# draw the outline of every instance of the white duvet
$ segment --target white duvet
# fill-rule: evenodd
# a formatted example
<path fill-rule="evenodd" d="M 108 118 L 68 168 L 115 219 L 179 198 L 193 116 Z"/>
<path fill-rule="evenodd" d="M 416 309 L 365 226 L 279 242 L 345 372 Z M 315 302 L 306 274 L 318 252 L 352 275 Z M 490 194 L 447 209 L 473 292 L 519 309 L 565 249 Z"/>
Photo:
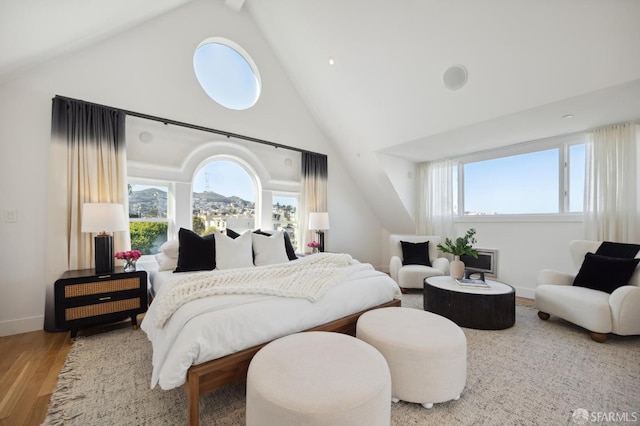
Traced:
<path fill-rule="evenodd" d="M 190 366 L 200 364 L 293 333 L 305 330 L 400 297 L 399 287 L 388 275 L 374 270 L 371 265 L 362 264 L 342 280 L 334 285 L 316 302 L 301 298 L 254 294 L 234 294 L 216 295 L 189 301 L 176 310 L 163 327 L 158 326 L 157 315 L 154 303 L 152 303 L 141 324 L 153 346 L 153 370 L 151 382 L 152 388 L 159 384 L 162 389 L 171 389 L 185 384 L 187 372 Z M 154 278 L 164 281 L 157 296 L 183 278 L 184 274 L 174 274 L 170 271 L 154 273 Z"/>

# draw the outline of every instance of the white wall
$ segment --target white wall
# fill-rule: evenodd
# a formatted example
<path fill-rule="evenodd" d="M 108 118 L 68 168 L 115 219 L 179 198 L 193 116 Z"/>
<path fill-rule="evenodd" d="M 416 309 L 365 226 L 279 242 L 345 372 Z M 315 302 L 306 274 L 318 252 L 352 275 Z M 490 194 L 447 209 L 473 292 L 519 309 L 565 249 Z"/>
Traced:
<path fill-rule="evenodd" d="M 56 94 L 251 136 L 326 154 L 329 158 L 329 206 L 331 217 L 331 229 L 327 237 L 330 251 L 347 251 L 363 261 L 378 264 L 380 259 L 379 240 L 381 229 L 379 221 L 364 201 L 329 141 L 312 118 L 261 35 L 246 12 L 235 13 L 219 2 L 203 0 L 194 2 L 91 48 L 58 58 L 22 73 L 0 87 L 0 212 L 17 210 L 16 223 L 0 222 L 0 336 L 42 329 L 46 285 L 55 281 L 66 268 L 64 221 L 60 211 L 47 211 L 47 197 L 56 198 L 56 188 L 48 188 L 51 100 Z M 262 97 L 252 109 L 241 112 L 227 110 L 212 102 L 199 87 L 192 69 L 192 55 L 198 43 L 212 36 L 227 37 L 241 45 L 253 58 L 260 70 L 263 84 Z"/>
<path fill-rule="evenodd" d="M 581 221 L 538 222 L 521 220 L 516 222 L 507 222 L 471 221 L 459 222 L 455 224 L 456 235 L 462 236 L 470 228 L 476 228 L 477 248 L 498 249 L 498 263 L 497 280 L 511 285 L 516 288 L 516 295 L 525 297 L 533 298 L 536 285 L 537 274 L 542 269 L 551 269 L 567 272 L 572 272 L 572 264 L 568 249 L 569 241 L 576 239 L 584 239 L 583 226 Z"/>

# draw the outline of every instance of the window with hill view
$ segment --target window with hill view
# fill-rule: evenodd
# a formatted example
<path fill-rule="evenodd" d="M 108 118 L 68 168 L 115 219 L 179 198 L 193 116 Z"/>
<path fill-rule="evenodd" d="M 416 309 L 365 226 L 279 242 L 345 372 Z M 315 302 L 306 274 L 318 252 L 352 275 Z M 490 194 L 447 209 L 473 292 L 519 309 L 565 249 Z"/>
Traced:
<path fill-rule="evenodd" d="M 153 254 L 158 253 L 160 246 L 167 241 L 168 221 L 168 211 L 167 202 L 168 186 L 156 185 L 147 185 L 131 183 L 128 185 L 129 215 L 129 222 L 131 241 L 131 248 L 140 250 L 144 254 Z"/>
<path fill-rule="evenodd" d="M 238 232 L 254 229 L 256 213 L 255 198 L 255 184 L 252 176 L 239 164 L 230 160 L 214 160 L 202 167 L 195 175 L 193 181 L 192 229 L 201 235 L 205 235 L 230 228 Z M 171 215 L 167 203 L 169 186 L 140 184 L 131 182 L 129 186 L 129 210 L 131 241 L 131 247 L 139 250 L 144 254 L 157 254 L 159 248 L 167 239 L 169 222 Z M 296 194 L 283 193 L 273 195 L 273 204 L 263 208 L 271 208 L 272 229 L 287 231 L 293 246 L 297 248 L 298 221 L 297 212 L 298 199 Z"/>

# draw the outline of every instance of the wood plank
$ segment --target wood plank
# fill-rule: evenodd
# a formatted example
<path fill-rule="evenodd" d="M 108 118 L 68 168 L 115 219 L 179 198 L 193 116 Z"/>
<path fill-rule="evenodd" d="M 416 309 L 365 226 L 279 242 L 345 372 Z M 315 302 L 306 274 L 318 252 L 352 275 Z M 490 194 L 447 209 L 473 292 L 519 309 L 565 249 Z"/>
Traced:
<path fill-rule="evenodd" d="M 0 414 L 0 425 L 40 425 L 44 420 L 51 396 L 57 383 L 57 377 L 65 361 L 71 346 L 67 333 L 50 333 L 43 331 L 37 331 L 15 335 L 0 337 L 0 350 L 2 354 L 0 361 Z"/>

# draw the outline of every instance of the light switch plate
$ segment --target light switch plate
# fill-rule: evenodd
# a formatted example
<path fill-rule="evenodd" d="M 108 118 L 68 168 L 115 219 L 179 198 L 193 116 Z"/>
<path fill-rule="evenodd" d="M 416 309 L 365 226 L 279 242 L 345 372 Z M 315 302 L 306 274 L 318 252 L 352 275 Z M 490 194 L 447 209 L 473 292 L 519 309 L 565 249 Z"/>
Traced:
<path fill-rule="evenodd" d="M 5 222 L 10 223 L 18 222 L 17 221 L 17 210 L 11 209 L 5 209 Z"/>

